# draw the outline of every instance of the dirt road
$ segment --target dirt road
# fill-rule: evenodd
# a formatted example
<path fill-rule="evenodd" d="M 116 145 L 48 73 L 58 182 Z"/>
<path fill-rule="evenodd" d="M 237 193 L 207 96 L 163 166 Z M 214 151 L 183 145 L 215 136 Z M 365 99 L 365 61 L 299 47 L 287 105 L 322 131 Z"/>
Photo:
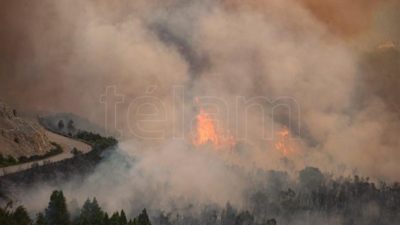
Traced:
<path fill-rule="evenodd" d="M 91 152 L 91 146 L 85 143 L 53 133 L 49 131 L 46 131 L 46 135 L 48 136 L 49 140 L 58 144 L 63 148 L 63 153 L 44 159 L 25 163 L 20 164 L 7 167 L 0 168 L 0 176 L 7 174 L 13 173 L 29 169 L 33 166 L 40 166 L 47 163 L 55 162 L 74 157 L 71 152 L 74 147 L 83 153 Z"/>

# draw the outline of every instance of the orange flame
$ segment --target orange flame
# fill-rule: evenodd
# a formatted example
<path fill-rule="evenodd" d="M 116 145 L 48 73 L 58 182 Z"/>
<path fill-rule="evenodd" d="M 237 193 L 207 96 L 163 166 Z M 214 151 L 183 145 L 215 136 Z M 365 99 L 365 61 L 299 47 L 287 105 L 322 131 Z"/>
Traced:
<path fill-rule="evenodd" d="M 205 111 L 204 109 L 200 109 L 199 113 L 196 117 L 196 132 L 192 142 L 194 146 L 198 146 L 208 144 L 212 144 L 216 149 L 227 148 L 232 148 L 236 144 L 234 139 L 232 135 L 227 132 L 222 132 L 220 128 L 216 125 L 215 121 L 210 114 Z"/>
<path fill-rule="evenodd" d="M 287 156 L 294 151 L 294 149 L 291 144 L 290 141 L 290 134 L 288 129 L 286 128 L 285 128 L 281 131 L 277 132 L 277 140 L 275 143 L 275 148 L 282 153 L 285 157 Z"/>

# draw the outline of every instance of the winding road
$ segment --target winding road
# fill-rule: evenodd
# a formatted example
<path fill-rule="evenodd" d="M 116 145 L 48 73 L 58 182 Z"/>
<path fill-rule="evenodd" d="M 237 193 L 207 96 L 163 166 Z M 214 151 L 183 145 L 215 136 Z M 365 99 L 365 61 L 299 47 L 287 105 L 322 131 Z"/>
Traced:
<path fill-rule="evenodd" d="M 47 163 L 51 163 L 74 157 L 74 155 L 70 152 L 75 148 L 84 153 L 91 151 L 92 147 L 86 143 L 75 140 L 55 133 L 48 131 L 46 131 L 46 135 L 48 136 L 49 140 L 58 144 L 63 148 L 63 152 L 54 156 L 43 159 L 16 165 L 0 168 L 0 177 L 9 174 L 18 172 L 32 168 L 34 166 L 40 166 Z"/>

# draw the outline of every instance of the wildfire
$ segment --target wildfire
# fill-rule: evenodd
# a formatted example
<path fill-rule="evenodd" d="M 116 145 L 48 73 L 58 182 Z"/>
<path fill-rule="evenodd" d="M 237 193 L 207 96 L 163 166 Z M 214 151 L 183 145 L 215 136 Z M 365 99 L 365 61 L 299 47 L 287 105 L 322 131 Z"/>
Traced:
<path fill-rule="evenodd" d="M 275 148 L 279 151 L 285 156 L 287 156 L 294 151 L 294 147 L 293 149 L 291 142 L 290 144 L 290 134 L 288 129 L 286 128 L 285 128 L 281 131 L 277 132 L 277 139 L 275 143 Z"/>
<path fill-rule="evenodd" d="M 211 115 L 204 110 L 205 109 L 200 109 L 199 113 L 196 117 L 196 127 L 195 134 L 192 141 L 193 145 L 198 146 L 208 144 L 212 144 L 216 149 L 227 148 L 231 148 L 235 145 L 235 141 L 232 135 L 229 134 L 229 132 L 225 132 L 219 127 L 217 125 Z"/>

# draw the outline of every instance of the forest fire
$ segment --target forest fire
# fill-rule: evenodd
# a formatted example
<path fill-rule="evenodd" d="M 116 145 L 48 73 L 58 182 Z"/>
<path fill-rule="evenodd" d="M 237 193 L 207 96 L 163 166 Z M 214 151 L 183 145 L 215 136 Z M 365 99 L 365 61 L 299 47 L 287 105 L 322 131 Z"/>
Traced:
<path fill-rule="evenodd" d="M 198 146 L 207 144 L 211 144 L 215 149 L 229 149 L 233 147 L 236 143 L 232 135 L 229 134 L 229 132 L 225 132 L 218 126 L 216 122 L 209 113 L 207 113 L 204 109 L 200 109 L 199 113 L 196 117 L 196 123 L 195 134 L 192 141 L 193 145 Z"/>
<path fill-rule="evenodd" d="M 277 133 L 277 139 L 275 143 L 275 146 L 276 150 L 280 151 L 283 155 L 284 156 L 286 157 L 292 153 L 293 153 L 294 149 L 289 140 L 291 138 L 290 135 L 289 130 L 286 128 L 284 128 L 284 129 L 278 132 Z"/>

